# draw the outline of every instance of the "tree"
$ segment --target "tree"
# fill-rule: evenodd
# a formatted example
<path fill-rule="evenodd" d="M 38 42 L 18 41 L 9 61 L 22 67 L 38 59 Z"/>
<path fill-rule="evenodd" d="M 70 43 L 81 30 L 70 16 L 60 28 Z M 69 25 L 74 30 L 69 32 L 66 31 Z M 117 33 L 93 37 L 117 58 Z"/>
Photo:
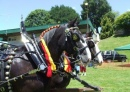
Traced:
<path fill-rule="evenodd" d="M 83 10 L 81 12 L 81 16 L 83 20 L 87 19 L 86 13 L 87 14 L 88 12 L 88 16 L 92 22 L 95 28 L 98 30 L 98 27 L 102 26 L 100 24 L 102 16 L 108 12 L 111 11 L 111 7 L 107 1 L 108 0 L 84 0 L 83 4 L 81 6 Z M 89 3 L 88 4 L 86 8 L 85 3 Z"/>
<path fill-rule="evenodd" d="M 114 34 L 114 30 L 113 25 L 115 23 L 113 23 L 115 19 L 115 15 L 116 17 L 115 13 L 110 11 L 111 12 L 109 12 L 102 16 L 101 20 L 101 24 L 100 24 L 102 28 L 100 36 L 101 39 L 104 39 L 109 37 L 113 35 Z"/>
<path fill-rule="evenodd" d="M 40 9 L 37 9 L 33 11 L 29 14 L 25 20 L 25 26 L 28 27 L 39 26 L 47 24 L 52 24 L 56 22 L 54 20 L 49 17 L 51 17 L 48 11 Z"/>
<path fill-rule="evenodd" d="M 101 21 L 101 25 L 102 29 L 100 34 L 100 38 L 103 39 L 107 38 L 113 35 L 114 30 L 113 27 L 113 20 L 107 16 L 104 16 Z"/>
<path fill-rule="evenodd" d="M 80 18 L 78 13 L 76 13 L 76 11 L 70 7 L 62 5 L 60 6 L 56 6 L 51 8 L 50 12 L 51 18 L 52 19 L 56 21 L 56 23 L 65 23 L 71 20 L 72 20 L 77 17 Z"/>
<path fill-rule="evenodd" d="M 121 29 L 124 29 L 125 34 L 128 35 L 130 34 L 130 11 L 129 11 L 125 13 L 116 18 L 115 23 L 114 21 L 114 25 L 116 30 L 117 31 Z"/>
<path fill-rule="evenodd" d="M 117 13 L 110 11 L 108 12 L 104 15 L 102 16 L 103 18 L 106 17 L 110 19 L 112 23 L 113 22 L 114 22 L 116 15 L 115 14 Z M 102 18 L 101 19 L 102 21 Z"/>

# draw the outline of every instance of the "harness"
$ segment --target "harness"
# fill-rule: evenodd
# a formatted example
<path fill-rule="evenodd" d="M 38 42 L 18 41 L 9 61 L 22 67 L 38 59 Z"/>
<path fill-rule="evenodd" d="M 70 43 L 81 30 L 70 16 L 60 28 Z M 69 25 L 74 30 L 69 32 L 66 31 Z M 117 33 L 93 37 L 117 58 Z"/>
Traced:
<path fill-rule="evenodd" d="M 93 68 L 94 67 L 96 67 L 98 65 L 96 59 L 95 59 L 101 52 L 100 50 L 98 53 L 94 54 L 94 51 L 91 49 L 95 47 L 95 43 L 91 40 L 87 40 L 89 41 L 87 43 L 92 55 L 92 60 L 91 60 Z"/>
<path fill-rule="evenodd" d="M 38 43 L 34 34 L 33 35 L 33 39 L 28 36 L 25 29 L 23 22 L 21 22 L 21 36 L 24 41 L 23 40 L 25 47 L 26 47 L 28 52 L 35 52 L 33 53 L 28 53 L 31 58 L 36 65 L 37 67 L 38 65 L 38 68 L 41 72 L 41 70 L 47 72 L 47 77 L 51 77 L 52 75 L 52 71 L 56 71 L 56 67 L 51 57 L 48 49 L 44 40 L 45 39 L 42 39 L 46 32 L 47 32 L 55 28 L 59 28 L 61 26 L 57 25 L 59 26 L 54 26 L 42 32 L 40 36 L 40 42 Z M 72 35 L 70 32 L 70 30 L 74 30 L 78 28 L 79 27 L 73 27 L 69 28 L 66 28 L 65 32 L 66 40 L 67 43 L 68 37 L 70 38 L 70 36 L 72 36 L 71 43 L 74 47 L 73 48 L 76 52 L 77 50 L 75 44 L 74 45 L 73 41 L 78 41 L 80 38 L 75 34 Z M 44 56 L 43 54 L 44 52 Z"/>
<path fill-rule="evenodd" d="M 0 49 L 0 55 L 1 53 L 0 60 L 0 69 L 1 73 L 0 76 L 1 74 L 0 88 L 0 92 L 6 92 L 8 90 L 8 91 L 12 91 L 12 89 L 10 83 L 11 82 L 8 82 L 10 76 L 10 72 L 12 61 L 12 60 L 14 57 L 16 48 L 12 47 L 11 48 L 9 44 L 5 44 L 7 45 L 6 48 L 4 48 Z M 7 83 L 8 89 L 6 89 L 2 86 L 7 84 L 5 83 Z"/>
<path fill-rule="evenodd" d="M 75 61 L 74 59 L 73 62 L 70 62 L 69 57 L 68 59 L 68 55 L 67 57 L 63 52 L 63 56 L 62 54 L 61 59 L 59 63 L 53 62 L 58 66 L 60 67 L 55 71 L 57 72 L 62 71 L 68 72 L 72 72 L 71 66 L 72 64 L 73 63 L 73 64 L 78 62 L 79 60 L 80 62 L 80 58 L 78 57 L 77 56 Z M 77 54 L 77 53 L 80 54 L 78 51 L 77 46 L 76 48 L 76 44 L 74 44 L 74 41 L 79 41 L 80 39 L 80 37 L 75 33 L 73 34 L 70 32 L 76 29 L 78 29 L 78 27 L 72 27 L 70 28 L 66 28 L 65 31 L 65 41 L 64 46 L 66 46 L 68 44 L 67 41 L 70 41 L 69 45 L 70 43 L 73 47 L 73 49 L 76 53 L 75 54 Z M 44 38 L 46 37 L 43 35 L 47 34 L 45 33 L 55 28 L 59 28 L 61 26 L 58 25 L 56 26 L 54 26 L 42 32 L 40 36 L 41 39 Z M 80 49 L 80 53 L 81 52 L 87 47 L 82 48 L 84 49 Z M 59 73 L 63 74 L 61 72 Z"/>
<path fill-rule="evenodd" d="M 52 71 L 55 71 L 56 69 L 56 68 L 55 64 L 54 64 L 52 59 L 50 55 L 50 53 L 47 46 L 46 45 L 45 41 L 43 40 L 45 39 L 40 39 L 40 42 L 37 41 L 35 36 L 33 33 L 33 39 L 32 39 L 28 36 L 27 35 L 27 34 L 24 27 L 23 22 L 21 22 L 21 36 L 23 40 L 25 39 L 24 44 L 27 49 L 28 52 L 32 51 L 35 53 L 28 53 L 28 54 L 31 58 L 34 63 L 36 64 L 36 68 L 38 68 L 42 73 L 46 73 L 47 78 L 48 77 L 51 77 L 52 75 Z M 43 32 L 42 35 L 44 34 Z M 45 32 L 47 32 L 46 30 Z"/>
<path fill-rule="evenodd" d="M 57 71 L 57 74 L 58 72 L 61 76 L 65 76 L 64 75 L 65 72 L 69 73 L 67 72 L 72 72 L 71 69 L 72 71 L 71 67 L 71 63 L 68 57 L 65 55 L 63 55 L 64 60 L 63 60 L 64 62 L 62 64 L 64 69 L 62 70 L 56 70 L 56 67 L 51 57 L 48 49 L 44 40 L 43 39 L 40 39 L 40 42 L 37 41 L 35 35 L 33 34 L 31 39 L 26 32 L 23 22 L 22 20 L 21 25 L 21 37 L 26 48 L 27 52 L 23 53 L 28 57 L 29 61 L 32 60 L 35 64 L 36 65 L 34 70 L 28 72 L 20 75 L 13 78 L 9 78 L 10 70 L 10 68 L 12 61 L 13 58 L 20 58 L 26 60 L 26 59 L 19 57 L 14 57 L 15 55 L 14 51 L 16 50 L 13 50 L 13 54 L 11 53 L 7 54 L 9 55 L 9 58 L 7 59 L 1 59 L 1 60 L 6 62 L 7 63 L 6 68 L 7 70 L 8 68 L 8 72 L 5 72 L 6 76 L 2 75 L 4 74 L 4 70 L 1 70 L 2 77 L 1 77 L 2 79 L 0 80 L 2 80 L 0 84 L 0 87 L 7 84 L 10 89 L 8 90 L 12 90 L 11 87 L 11 82 L 13 81 L 17 81 L 17 80 L 22 78 L 31 74 L 33 74 L 37 72 L 47 73 L 46 75 L 47 77 L 51 77 L 52 75 L 52 71 Z M 78 51 L 76 45 L 75 47 L 74 41 L 79 41 L 80 37 L 75 33 L 73 34 L 69 31 L 72 30 L 79 29 L 76 27 L 72 27 L 70 28 L 66 28 L 65 33 L 65 42 L 67 42 L 69 38 L 70 40 L 71 45 L 72 43 L 73 49 L 76 53 Z M 42 33 L 40 36 L 40 38 L 42 38 L 43 37 L 45 33 L 54 28 L 57 28 L 61 26 L 54 26 L 43 32 Z M 73 63 L 75 63 L 79 61 L 80 60 L 79 56 L 76 61 L 72 62 Z M 3 67 L 3 65 L 4 65 L 2 62 L 1 66 Z M 3 69 L 5 68 L 1 68 Z M 5 81 L 4 79 L 5 77 Z"/>
<path fill-rule="evenodd" d="M 12 91 L 11 86 L 11 82 L 13 81 L 17 81 L 18 79 L 22 79 L 22 78 L 31 74 L 35 74 L 37 72 L 41 72 L 42 70 L 42 73 L 46 73 L 47 72 L 47 76 L 50 77 L 50 72 L 52 71 L 46 72 L 50 69 L 50 68 L 55 70 L 55 66 L 53 62 L 46 63 L 48 62 L 45 61 L 49 60 L 47 61 L 53 61 L 49 58 L 51 58 L 49 55 L 49 51 L 45 50 L 46 49 L 47 49 L 46 45 L 44 41 L 45 40 L 42 40 L 41 38 L 40 43 L 36 40 L 36 38 L 34 34 L 33 35 L 31 39 L 26 32 L 23 22 L 22 20 L 21 25 L 21 36 L 23 40 L 23 42 L 27 50 L 27 53 L 23 53 L 27 55 L 28 59 L 30 59 L 34 62 L 36 66 L 35 65 L 35 69 L 32 70 L 21 75 L 17 76 L 13 78 L 4 78 L 6 79 L 4 82 L 4 80 L 0 82 L 0 90 L 6 90 L 2 87 L 5 85 L 9 86 L 8 87 L 8 91 Z M 74 30 L 78 28 L 77 27 L 74 27 L 70 28 L 66 28 L 65 33 L 66 39 L 66 43 L 69 37 L 70 39 L 70 34 L 72 38 L 71 39 L 71 43 L 73 46 L 73 50 L 76 51 L 77 51 L 77 48 L 73 42 L 74 41 L 79 41 L 80 37 L 76 34 L 77 33 L 71 34 L 70 30 Z M 65 70 L 62 71 L 58 70 L 57 69 L 57 73 L 62 74 L 66 73 L 67 74 L 73 78 L 74 78 L 80 82 L 84 85 L 89 86 L 85 81 L 78 79 L 80 78 L 75 77 L 75 75 L 70 71 L 72 70 L 70 70 L 65 67 Z M 14 58 L 15 54 L 16 53 L 9 53 L 9 57 L 11 57 L 7 59 L 6 58 L 7 63 L 11 64 L 12 62 L 10 61 Z M 40 35 L 40 39 L 45 33 L 46 32 L 50 30 L 50 29 L 42 33 L 42 35 Z M 64 60 L 70 60 L 66 57 L 68 56 L 63 56 L 65 57 Z M 6 66 L 7 69 L 10 69 L 10 66 Z M 6 73 L 7 77 L 9 74 L 10 73 Z M 62 65 L 66 65 L 69 63 L 66 63 Z M 73 62 L 73 63 L 77 62 L 77 60 Z M 53 28 L 59 27 L 60 26 L 57 26 Z M 44 57 L 47 55 L 48 58 Z M 0 59 L 4 61 L 5 59 Z M 81 59 L 79 58 L 78 58 L 79 60 Z M 68 71 L 65 71 L 66 69 Z M 40 44 L 40 47 L 39 45 Z M 54 66 L 51 66 L 52 65 Z"/>

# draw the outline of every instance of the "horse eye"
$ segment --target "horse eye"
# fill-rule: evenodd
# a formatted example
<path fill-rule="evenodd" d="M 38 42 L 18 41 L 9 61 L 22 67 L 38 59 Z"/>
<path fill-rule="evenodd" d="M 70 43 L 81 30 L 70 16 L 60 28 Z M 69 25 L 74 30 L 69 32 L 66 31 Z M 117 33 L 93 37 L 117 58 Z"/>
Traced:
<path fill-rule="evenodd" d="M 73 30 L 77 30 L 75 27 Z"/>

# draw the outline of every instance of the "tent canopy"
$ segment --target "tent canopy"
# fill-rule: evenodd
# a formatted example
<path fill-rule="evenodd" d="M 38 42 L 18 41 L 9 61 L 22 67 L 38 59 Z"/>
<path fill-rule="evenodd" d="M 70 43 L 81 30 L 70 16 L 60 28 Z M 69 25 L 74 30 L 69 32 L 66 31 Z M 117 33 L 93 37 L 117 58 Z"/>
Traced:
<path fill-rule="evenodd" d="M 126 45 L 119 47 L 115 48 L 114 50 L 119 50 L 117 51 L 122 50 L 130 50 L 130 44 L 127 45 Z"/>
<path fill-rule="evenodd" d="M 94 28 L 89 18 L 87 20 L 87 24 L 90 26 L 91 30 L 94 30 Z"/>

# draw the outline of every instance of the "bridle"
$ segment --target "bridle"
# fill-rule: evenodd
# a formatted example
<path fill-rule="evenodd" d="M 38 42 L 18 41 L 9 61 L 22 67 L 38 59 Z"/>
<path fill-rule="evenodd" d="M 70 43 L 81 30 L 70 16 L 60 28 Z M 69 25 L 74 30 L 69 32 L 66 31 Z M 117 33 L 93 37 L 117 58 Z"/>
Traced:
<path fill-rule="evenodd" d="M 81 40 L 81 41 L 85 41 L 82 39 L 82 37 L 80 37 L 80 35 L 77 32 L 75 32 L 75 30 L 79 30 L 79 28 L 78 27 L 71 27 L 71 28 L 67 28 L 65 29 L 65 42 L 66 44 L 71 44 L 73 47 L 72 48 L 74 52 L 75 53 L 71 54 L 71 55 L 75 56 L 76 55 L 76 59 L 79 59 L 80 57 L 79 57 L 79 54 L 81 54 L 80 52 L 82 52 L 78 50 L 78 47 L 77 45 L 76 42 L 79 42 Z M 85 50 L 86 47 L 85 48 L 84 47 L 80 49 Z M 69 51 L 68 54 L 70 54 Z M 70 42 L 68 43 L 68 41 Z M 66 46 L 66 45 L 65 46 Z M 84 48 L 84 49 L 83 48 Z"/>
<path fill-rule="evenodd" d="M 97 56 L 102 52 L 100 51 L 96 53 L 93 49 L 95 47 L 95 43 L 91 40 L 88 40 L 87 43 L 90 50 L 91 51 L 92 59 L 91 61 L 94 67 L 98 65 L 98 61 L 96 60 Z"/>

